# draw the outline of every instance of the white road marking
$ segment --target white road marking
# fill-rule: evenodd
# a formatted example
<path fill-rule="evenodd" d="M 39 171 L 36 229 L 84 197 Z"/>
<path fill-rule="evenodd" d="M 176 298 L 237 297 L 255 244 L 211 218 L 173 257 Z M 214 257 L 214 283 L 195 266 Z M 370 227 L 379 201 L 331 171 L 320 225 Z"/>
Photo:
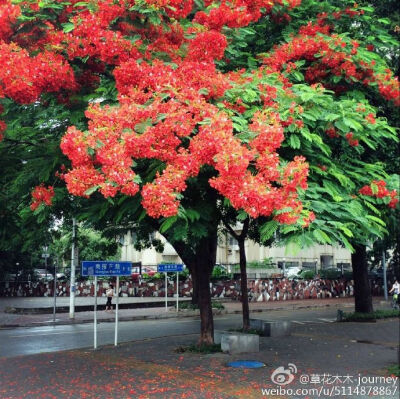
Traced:
<path fill-rule="evenodd" d="M 61 332 L 51 332 L 55 330 L 51 329 L 47 329 L 45 330 L 41 329 L 37 333 L 29 334 L 13 335 L 9 335 L 10 338 L 37 337 L 35 336 L 49 336 L 53 335 L 72 334 L 85 333 L 89 332 L 92 333 L 93 331 L 93 326 L 92 324 L 88 324 L 89 329 L 85 329 L 81 328 L 79 330 L 67 331 L 65 330 Z M 197 321 L 199 320 L 181 320 L 179 321 L 175 321 L 175 323 L 187 323 Z M 110 328 L 108 328 L 99 330 L 99 332 L 112 331 L 114 330 L 114 327 Z M 158 324 L 161 323 L 168 323 L 167 319 L 164 321 L 159 321 Z M 222 319 L 217 319 L 220 320 L 228 320 L 228 318 L 220 318 Z M 49 333 L 42 334 L 48 331 Z M 106 323 L 109 324 L 113 324 L 111 323 Z"/>

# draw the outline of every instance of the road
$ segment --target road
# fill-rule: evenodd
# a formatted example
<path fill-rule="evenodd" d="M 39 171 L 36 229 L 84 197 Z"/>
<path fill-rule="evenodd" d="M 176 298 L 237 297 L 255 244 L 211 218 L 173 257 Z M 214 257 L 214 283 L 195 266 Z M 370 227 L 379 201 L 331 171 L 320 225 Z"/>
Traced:
<path fill-rule="evenodd" d="M 8 329 L 0 330 L 0 357 L 7 357 L 80 348 L 93 348 L 93 324 L 74 324 L 72 325 L 63 325 Z M 200 324 L 199 319 L 184 319 L 167 319 L 119 322 L 118 342 L 137 341 L 168 336 L 194 334 L 199 334 Z M 312 323 L 324 323 L 333 322 L 336 317 L 336 309 L 325 308 L 327 309 L 308 309 L 288 310 L 254 313 L 251 317 L 269 320 L 291 320 L 296 325 Z M 98 323 L 98 346 L 114 344 L 114 323 Z M 225 329 L 241 327 L 241 315 L 223 315 L 214 318 L 215 329 Z"/>

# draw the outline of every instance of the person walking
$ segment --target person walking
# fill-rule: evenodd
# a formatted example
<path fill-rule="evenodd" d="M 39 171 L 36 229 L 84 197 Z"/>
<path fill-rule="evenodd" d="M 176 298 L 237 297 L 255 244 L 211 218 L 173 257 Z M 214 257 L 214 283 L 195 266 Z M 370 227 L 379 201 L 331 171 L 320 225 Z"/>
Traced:
<path fill-rule="evenodd" d="M 400 304 L 400 285 L 397 279 L 396 279 L 389 293 L 392 293 L 393 291 L 393 295 L 392 304 L 393 308 L 398 309 Z"/>
<path fill-rule="evenodd" d="M 106 294 L 107 300 L 105 312 L 109 311 L 111 312 L 113 308 L 112 305 L 112 299 L 114 295 L 113 285 L 111 283 L 109 287 L 106 291 Z"/>

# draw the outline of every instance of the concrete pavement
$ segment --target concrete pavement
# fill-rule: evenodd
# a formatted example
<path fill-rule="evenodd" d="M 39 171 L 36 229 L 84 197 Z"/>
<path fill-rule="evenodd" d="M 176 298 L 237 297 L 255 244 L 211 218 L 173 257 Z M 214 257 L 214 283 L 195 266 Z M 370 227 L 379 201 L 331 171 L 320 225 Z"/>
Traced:
<path fill-rule="evenodd" d="M 180 353 L 179 348 L 197 342 L 198 334 L 172 336 L 141 340 L 122 344 L 117 347 L 105 346 L 98 350 L 85 349 L 6 358 L 0 358 L 0 397 L 4 399 L 82 399 L 175 399 L 179 398 L 194 399 L 235 399 L 296 398 L 301 399 L 354 397 L 360 399 L 371 397 L 379 399 L 399 399 L 399 384 L 386 369 L 396 362 L 399 331 L 399 321 L 394 319 L 368 323 L 333 323 L 296 325 L 291 336 L 275 338 L 260 337 L 260 352 L 239 355 Z M 237 369 L 228 367 L 228 363 L 236 360 L 254 360 L 264 363 L 264 367 L 257 369 Z M 284 381 L 277 379 L 279 373 L 284 377 Z M 290 380 L 289 384 L 281 384 Z"/>

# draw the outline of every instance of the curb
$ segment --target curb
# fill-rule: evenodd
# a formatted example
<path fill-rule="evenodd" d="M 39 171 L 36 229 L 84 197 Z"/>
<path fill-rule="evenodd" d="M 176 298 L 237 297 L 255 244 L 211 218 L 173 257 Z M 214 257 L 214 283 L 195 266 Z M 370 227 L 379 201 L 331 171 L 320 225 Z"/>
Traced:
<path fill-rule="evenodd" d="M 42 314 L 53 314 L 53 306 L 43 306 L 41 307 L 6 307 L 4 312 L 11 314 L 31 315 Z M 144 308 L 165 307 L 165 300 L 157 300 L 159 301 L 147 302 L 137 302 L 119 303 L 119 309 L 140 309 Z M 91 311 L 95 310 L 94 309 L 94 303 L 89 305 L 75 305 L 75 313 Z M 69 306 L 56 306 L 56 313 L 69 313 Z M 168 299 L 168 306 L 172 306 L 176 303 L 176 299 Z M 104 310 L 106 304 L 98 304 L 98 311 Z M 187 302 L 191 299 L 185 299 L 181 302 Z"/>

